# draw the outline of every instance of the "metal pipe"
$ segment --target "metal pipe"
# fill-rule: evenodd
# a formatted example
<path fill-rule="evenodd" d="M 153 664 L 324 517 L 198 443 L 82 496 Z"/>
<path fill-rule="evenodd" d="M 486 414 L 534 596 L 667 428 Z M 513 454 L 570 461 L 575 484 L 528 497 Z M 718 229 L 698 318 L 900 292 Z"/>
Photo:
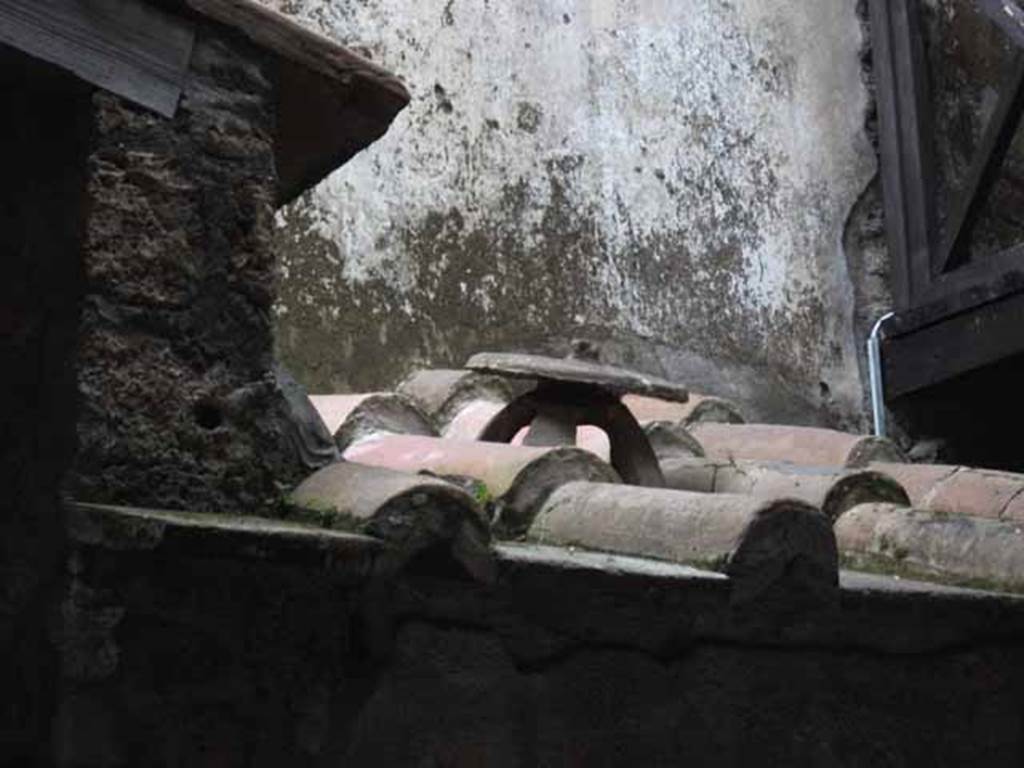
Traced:
<path fill-rule="evenodd" d="M 874 429 L 874 434 L 879 437 L 885 437 L 886 429 L 886 418 L 884 400 L 880 346 L 880 332 L 883 324 L 894 316 L 895 312 L 889 312 L 878 319 L 873 328 L 867 342 L 867 350 Z"/>

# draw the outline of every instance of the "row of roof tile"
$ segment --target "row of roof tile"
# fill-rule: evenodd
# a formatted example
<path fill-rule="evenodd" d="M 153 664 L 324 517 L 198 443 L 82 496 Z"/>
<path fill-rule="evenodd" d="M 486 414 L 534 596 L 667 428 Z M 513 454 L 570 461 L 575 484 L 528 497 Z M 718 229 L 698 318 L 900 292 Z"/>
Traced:
<path fill-rule="evenodd" d="M 431 370 L 412 375 L 392 394 L 312 396 L 312 401 L 335 437 L 344 462 L 319 470 L 293 496 L 297 506 L 330 511 L 336 521 L 348 519 L 354 464 L 398 473 L 412 483 L 425 482 L 422 473 L 433 475 L 432 481 L 460 488 L 459 503 L 470 505 L 464 514 L 487 523 L 494 536 L 693 564 L 725 572 L 734 580 L 735 594 L 752 596 L 788 579 L 823 590 L 838 583 L 838 559 L 857 567 L 954 582 L 980 583 L 1002 589 L 1024 590 L 1024 540 L 1014 522 L 1024 511 L 1024 476 L 965 468 L 910 464 L 891 441 L 817 428 L 743 423 L 740 409 L 723 399 L 694 395 L 685 403 L 628 395 L 622 399 L 650 437 L 669 487 L 658 489 L 624 485 L 608 463 L 608 439 L 597 429 L 580 427 L 576 447 L 551 448 L 478 442 L 478 437 L 502 407 L 530 384 L 467 371 Z M 434 534 L 444 526 L 415 522 L 416 514 L 405 515 L 408 531 L 425 524 Z"/>

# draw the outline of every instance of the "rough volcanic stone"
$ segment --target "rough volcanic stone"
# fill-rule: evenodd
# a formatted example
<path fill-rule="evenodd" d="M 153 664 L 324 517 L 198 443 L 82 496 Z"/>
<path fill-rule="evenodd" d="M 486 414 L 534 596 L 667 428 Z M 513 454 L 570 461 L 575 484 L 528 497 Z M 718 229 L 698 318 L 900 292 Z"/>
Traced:
<path fill-rule="evenodd" d="M 190 75 L 177 116 L 170 122 L 104 92 L 94 96 L 95 122 L 89 166 L 90 212 L 86 228 L 87 295 L 81 337 L 79 438 L 82 444 L 71 487 L 79 500 L 201 511 L 256 511 L 275 508 L 283 487 L 298 481 L 304 459 L 289 436 L 291 417 L 286 398 L 274 378 L 269 310 L 275 293 L 271 240 L 276 183 L 273 149 L 275 118 L 272 72 L 253 47 L 208 28 L 198 34 Z"/>

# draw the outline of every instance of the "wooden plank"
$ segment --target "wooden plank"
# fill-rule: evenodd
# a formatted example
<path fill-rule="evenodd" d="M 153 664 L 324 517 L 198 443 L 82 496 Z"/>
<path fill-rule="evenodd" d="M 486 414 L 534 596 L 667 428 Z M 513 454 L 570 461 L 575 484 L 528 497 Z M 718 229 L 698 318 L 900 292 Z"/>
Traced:
<path fill-rule="evenodd" d="M 168 117 L 175 113 L 188 69 L 195 34 L 193 21 L 167 13 L 142 0 L 0 0 L 0 42 L 71 71 L 82 79 Z"/>
<path fill-rule="evenodd" d="M 1002 286 L 1015 275 L 1024 272 L 1024 243 L 1020 243 L 1003 251 L 972 260 L 956 270 L 937 276 L 923 299 L 929 302 L 939 301 L 971 291 L 977 292 L 981 286 Z M 999 297 L 990 293 L 990 299 Z"/>
<path fill-rule="evenodd" d="M 395 117 L 409 102 L 410 94 L 400 80 L 386 70 L 326 38 L 303 28 L 285 16 L 250 0 L 179 0 L 198 14 L 229 27 L 278 57 L 278 117 L 275 151 L 279 182 L 277 204 L 283 205 L 314 184 L 385 133 Z"/>
<path fill-rule="evenodd" d="M 895 68 L 892 49 L 892 34 L 887 0 L 870 0 L 873 64 L 876 87 L 876 99 L 879 116 L 879 146 L 885 222 L 892 277 L 892 291 L 897 308 L 904 309 L 910 307 L 910 283 L 906 237 L 906 225 L 903 203 L 904 194 L 899 134 L 899 114 L 895 91 Z"/>
<path fill-rule="evenodd" d="M 883 345 L 886 399 L 891 399 L 928 387 L 1024 351 L 1024 293 L 1016 293 L 1000 300 L 983 305 L 904 335 L 886 338 Z"/>
<path fill-rule="evenodd" d="M 408 90 L 392 73 L 326 38 L 306 29 L 279 13 L 252 0 L 183 0 L 187 5 L 200 14 L 236 29 L 260 46 L 268 49 L 289 60 L 346 85 L 353 79 L 365 81 L 389 94 L 401 109 L 411 100 Z"/>
<path fill-rule="evenodd" d="M 989 122 L 967 178 L 951 210 L 945 247 L 936 253 L 936 260 L 933 266 L 934 274 L 940 274 L 955 269 L 970 260 L 970 241 L 973 230 L 993 187 L 998 180 L 1002 167 L 1024 113 L 1024 51 L 1018 51 L 1011 65 L 1009 74 L 1003 83 L 997 106 Z"/>
<path fill-rule="evenodd" d="M 923 41 L 920 28 L 918 0 L 871 0 L 870 7 L 877 95 L 882 173 L 887 235 L 893 271 L 893 294 L 898 309 L 906 309 L 914 305 L 916 296 L 926 289 L 931 277 L 931 257 L 935 230 L 932 191 L 933 168 L 930 123 Z"/>
<path fill-rule="evenodd" d="M 919 304 L 898 314 L 896 318 L 887 324 L 887 335 L 898 335 L 938 322 L 951 316 L 1017 292 L 1024 292 L 1024 243 L 1001 252 L 979 259 L 951 272 L 938 276 L 923 295 L 919 296 Z"/>

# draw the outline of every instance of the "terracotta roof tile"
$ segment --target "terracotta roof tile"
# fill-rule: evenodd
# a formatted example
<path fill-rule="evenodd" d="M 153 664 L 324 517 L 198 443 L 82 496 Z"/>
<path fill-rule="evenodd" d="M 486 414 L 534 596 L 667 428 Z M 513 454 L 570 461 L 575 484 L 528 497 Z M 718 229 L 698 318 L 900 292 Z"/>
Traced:
<path fill-rule="evenodd" d="M 867 502 L 886 502 L 909 505 L 911 500 L 900 484 L 887 474 L 873 470 L 857 470 L 832 467 L 814 467 L 782 463 L 728 462 L 704 459 L 662 460 L 662 469 L 669 487 L 686 491 L 743 494 L 767 501 L 784 498 L 800 499 L 819 509 L 832 521 L 851 507 Z"/>
<path fill-rule="evenodd" d="M 1024 522 L 1024 493 L 1015 496 L 1008 502 L 1002 513 L 1002 518 L 1007 521 Z"/>
<path fill-rule="evenodd" d="M 482 482 L 486 489 L 486 496 L 494 501 L 496 529 L 505 534 L 516 534 L 527 528 L 540 506 L 555 487 L 576 480 L 597 480 L 617 483 L 618 477 L 612 468 L 588 452 L 575 448 L 552 448 L 517 446 L 495 443 L 468 442 L 418 436 L 386 436 L 355 445 L 345 453 L 345 458 L 354 462 L 408 472 L 428 471 L 440 476 L 467 476 Z"/>
<path fill-rule="evenodd" d="M 441 429 L 444 437 L 460 440 L 479 440 L 506 404 L 489 399 L 473 399 L 463 403 L 461 407 L 451 415 L 451 420 Z M 682 425 L 663 421 L 654 421 L 642 425 L 655 452 L 659 457 L 702 456 L 703 450 L 699 443 Z M 606 461 L 610 459 L 610 442 L 606 433 L 597 427 L 584 425 L 577 428 L 576 445 Z M 523 428 L 512 440 L 513 445 L 522 445 L 529 429 Z"/>
<path fill-rule="evenodd" d="M 384 392 L 380 393 L 341 395 L 315 395 L 310 398 L 332 433 L 339 450 L 344 451 L 353 444 L 383 434 L 411 434 L 436 436 L 438 432 L 432 419 L 421 410 L 413 400 L 400 394 Z"/>
<path fill-rule="evenodd" d="M 457 486 L 442 480 L 347 462 L 338 462 L 316 472 L 300 484 L 290 496 L 289 502 L 297 519 L 330 528 L 368 535 L 384 541 L 385 549 L 375 568 L 381 573 L 395 573 L 419 554 L 437 548 L 443 548 L 471 574 L 482 581 L 492 579 L 494 575 L 493 557 L 488 544 L 490 537 L 486 515 L 475 499 Z"/>
<path fill-rule="evenodd" d="M 960 467 L 951 474 L 937 482 L 921 500 L 920 506 L 932 511 L 992 518 L 1001 518 L 1007 505 L 1024 491 L 1024 475 Z"/>
<path fill-rule="evenodd" d="M 549 543 L 698 565 L 722 570 L 732 578 L 735 599 L 752 599 L 779 582 L 821 593 L 833 591 L 838 583 L 837 549 L 829 521 L 810 505 L 794 500 L 765 502 L 743 495 L 707 494 L 596 483 L 577 482 L 561 486 L 552 493 L 529 529 L 528 539 L 540 543 Z"/>
<path fill-rule="evenodd" d="M 845 559 L 853 566 L 906 575 L 916 578 L 939 579 L 954 583 L 1006 590 L 1024 591 L 1024 526 L 1020 523 L 946 514 L 885 504 L 866 504 L 854 508 L 841 516 L 834 527 L 839 545 Z"/>
<path fill-rule="evenodd" d="M 506 404 L 525 387 L 530 386 L 529 382 L 512 382 L 506 379 L 462 369 L 423 369 L 412 374 L 399 384 L 396 391 L 413 399 L 426 413 L 435 418 L 440 426 L 448 424 L 456 411 L 463 407 L 464 403 L 471 400 L 487 400 Z"/>
<path fill-rule="evenodd" d="M 641 424 L 656 456 L 661 460 L 684 457 L 695 458 L 702 458 L 705 454 L 703 447 L 686 427 L 680 424 L 661 421 L 652 421 Z"/>
<path fill-rule="evenodd" d="M 451 418 L 442 429 L 442 435 L 446 438 L 463 441 L 478 441 L 494 419 L 504 408 L 507 403 L 486 399 L 473 399 L 464 402 L 458 410 L 451 414 Z M 576 445 L 580 448 L 589 451 L 605 462 L 610 458 L 610 445 L 607 435 L 600 429 L 588 426 L 582 426 L 577 429 Z M 524 427 L 511 441 L 511 445 L 523 445 L 528 429 Z"/>
<path fill-rule="evenodd" d="M 694 424 L 691 431 L 704 448 L 707 455 L 712 458 L 784 462 L 817 466 L 863 467 L 874 461 L 901 462 L 907 460 L 901 450 L 892 442 L 883 438 L 851 434 L 828 429 L 764 424 L 703 424 Z"/>
<path fill-rule="evenodd" d="M 871 466 L 898 479 L 907 490 L 913 506 L 933 511 L 982 517 L 1019 519 L 1024 503 L 1024 474 L 1004 472 L 960 466 L 924 464 L 894 464 L 878 463 Z"/>
<path fill-rule="evenodd" d="M 357 406 L 367 399 L 381 393 L 364 393 L 357 394 L 309 395 L 310 401 L 322 419 L 329 432 L 333 435 Z"/>
<path fill-rule="evenodd" d="M 742 423 L 733 405 L 695 395 L 688 404 L 630 395 L 624 399 L 651 440 L 671 490 L 621 485 L 607 461 L 608 438 L 599 428 L 578 427 L 578 447 L 546 448 L 521 445 L 525 429 L 508 445 L 477 440 L 514 394 L 507 382 L 463 370 L 420 371 L 401 385 L 408 397 L 384 393 L 356 396 L 314 397 L 314 402 L 340 434 L 349 425 L 344 454 L 350 468 L 356 463 L 399 471 L 404 483 L 439 483 L 452 492 L 463 492 L 445 480 L 470 488 L 490 511 L 494 532 L 504 536 L 526 535 L 533 542 L 720 568 L 732 578 L 737 595 L 755 596 L 781 578 L 792 588 L 797 580 L 825 592 L 835 587 L 836 540 L 825 530 L 836 520 L 840 547 L 853 564 L 899 574 L 957 582 L 979 580 L 1018 589 L 1016 566 L 1020 535 L 1012 522 L 984 521 L 978 517 L 1024 519 L 1024 476 L 952 466 L 907 464 L 901 451 L 891 441 L 819 428 Z M 444 437 L 431 436 L 431 414 L 437 415 Z M 434 474 L 432 481 L 410 473 Z"/>
<path fill-rule="evenodd" d="M 683 491 L 703 493 L 714 493 L 717 470 L 726 463 L 720 460 L 713 460 L 691 457 L 681 457 L 679 458 L 661 458 L 659 462 L 668 488 Z"/>
<path fill-rule="evenodd" d="M 478 440 L 491 422 L 506 406 L 507 402 L 486 397 L 467 399 L 456 409 L 449 411 L 447 420 L 441 424 L 441 434 L 448 438 L 467 441 Z"/>
<path fill-rule="evenodd" d="M 697 423 L 744 423 L 745 420 L 739 408 L 730 401 L 720 398 L 691 392 L 688 401 L 683 403 L 638 395 L 625 395 L 622 400 L 639 422 L 656 421 L 664 421 L 685 425 Z"/>
<path fill-rule="evenodd" d="M 880 462 L 873 462 L 869 466 L 873 469 L 886 473 L 902 484 L 914 506 L 920 506 L 926 495 L 941 481 L 947 478 L 960 468 L 952 465 Z"/>

